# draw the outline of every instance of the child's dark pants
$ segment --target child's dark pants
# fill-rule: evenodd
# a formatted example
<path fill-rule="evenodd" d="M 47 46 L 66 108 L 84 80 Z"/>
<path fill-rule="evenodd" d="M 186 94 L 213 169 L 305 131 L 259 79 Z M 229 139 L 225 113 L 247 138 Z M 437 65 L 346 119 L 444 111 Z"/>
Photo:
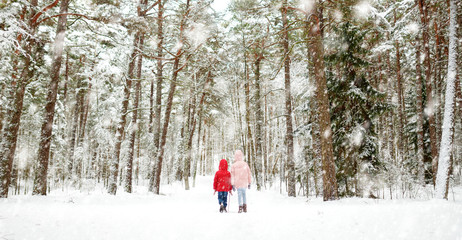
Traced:
<path fill-rule="evenodd" d="M 222 203 L 225 208 L 227 207 L 227 200 L 228 192 L 218 192 L 218 199 L 220 206 Z"/>

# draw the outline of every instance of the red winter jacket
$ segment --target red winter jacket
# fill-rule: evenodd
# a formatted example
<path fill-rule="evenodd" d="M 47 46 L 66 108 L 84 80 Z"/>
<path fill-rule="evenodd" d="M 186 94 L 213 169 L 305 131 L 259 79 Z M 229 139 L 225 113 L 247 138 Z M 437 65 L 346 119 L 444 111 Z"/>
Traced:
<path fill-rule="evenodd" d="M 232 190 L 231 181 L 231 175 L 229 171 L 227 170 L 228 168 L 228 164 L 226 160 L 222 158 L 219 165 L 219 169 L 216 173 L 214 179 L 213 188 L 215 191 L 222 192 L 227 192 Z"/>

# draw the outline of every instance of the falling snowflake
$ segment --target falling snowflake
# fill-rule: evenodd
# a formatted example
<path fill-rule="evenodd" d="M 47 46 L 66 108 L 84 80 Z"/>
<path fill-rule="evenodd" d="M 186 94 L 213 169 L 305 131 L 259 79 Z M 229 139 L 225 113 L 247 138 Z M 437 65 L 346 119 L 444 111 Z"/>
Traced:
<path fill-rule="evenodd" d="M 191 28 L 186 34 L 189 39 L 192 43 L 194 47 L 197 47 L 202 44 L 205 43 L 210 34 L 209 30 L 207 28 L 204 24 L 200 23 L 195 23 Z"/>
<path fill-rule="evenodd" d="M 306 12 L 311 12 L 313 9 L 315 5 L 315 1 L 313 0 L 300 0 L 299 3 L 300 9 L 304 10 Z"/>
<path fill-rule="evenodd" d="M 326 137 L 326 139 L 329 138 L 331 135 L 331 129 L 330 128 L 326 130 L 325 130 L 323 135 L 325 139 Z"/>
<path fill-rule="evenodd" d="M 407 32 L 409 32 L 411 34 L 417 34 L 419 32 L 420 28 L 419 24 L 415 22 L 413 22 L 409 24 L 406 27 Z"/>
<path fill-rule="evenodd" d="M 368 1 L 362 1 L 355 5 L 354 8 L 355 12 L 355 16 L 360 19 L 364 19 L 368 17 L 370 14 L 372 10 L 372 7 Z"/>

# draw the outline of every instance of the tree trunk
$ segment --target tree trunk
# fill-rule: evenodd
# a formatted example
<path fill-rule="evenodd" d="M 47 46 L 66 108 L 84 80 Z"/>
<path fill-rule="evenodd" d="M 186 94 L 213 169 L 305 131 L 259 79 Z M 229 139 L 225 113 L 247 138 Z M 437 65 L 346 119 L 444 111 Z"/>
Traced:
<path fill-rule="evenodd" d="M 48 89 L 47 102 L 45 108 L 45 113 L 43 123 L 41 130 L 40 143 L 38 153 L 38 167 L 36 170 L 36 174 L 34 182 L 33 193 L 35 195 L 46 195 L 47 185 L 47 181 L 48 165 L 52 134 L 52 130 L 56 103 L 58 86 L 59 82 L 60 70 L 62 63 L 62 53 L 64 48 L 64 44 L 67 21 L 67 15 L 60 15 L 58 19 L 57 33 L 55 38 L 53 55 L 51 69 L 51 80 Z M 60 9 L 60 13 L 67 13 L 68 5 L 68 0 L 62 0 Z"/>
<path fill-rule="evenodd" d="M 310 116 L 309 116 L 312 128 L 311 132 L 312 144 L 311 143 L 312 151 L 312 167 L 314 183 L 314 186 L 316 197 L 318 197 L 320 193 L 319 190 L 319 164 L 321 161 L 321 154 L 320 131 L 318 121 L 319 117 L 319 113 L 318 108 L 316 105 L 316 101 L 312 98 L 309 103 L 310 110 Z M 314 68 L 312 63 L 314 62 L 312 58 L 311 50 L 312 42 L 312 38 L 310 37 L 311 21 L 310 22 L 308 13 L 305 17 L 305 34 L 306 40 L 307 56 L 309 64 L 307 66 L 310 78 L 309 79 L 311 85 L 316 87 L 316 82 Z M 307 166 L 309 165 L 307 162 Z"/>
<path fill-rule="evenodd" d="M 420 184 L 425 185 L 424 178 L 425 171 L 424 166 L 424 147 L 423 118 L 424 120 L 423 111 L 423 95 L 422 90 L 423 86 L 422 82 L 421 65 L 420 61 L 421 57 L 420 49 L 420 40 L 416 40 L 416 77 L 417 83 L 416 81 L 417 99 L 416 105 L 417 117 L 417 159 L 418 173 L 417 171 L 418 177 Z"/>
<path fill-rule="evenodd" d="M 175 58 L 174 63 L 172 80 L 170 86 L 165 113 L 165 116 L 161 138 L 161 139 L 157 155 L 156 169 L 154 187 L 154 193 L 159 195 L 160 191 L 160 181 L 164 151 L 164 149 L 166 142 L 171 111 L 173 102 L 173 98 L 175 91 L 177 83 L 177 78 L 179 67 L 179 63 L 181 51 L 180 49 L 177 53 L 178 54 Z"/>
<path fill-rule="evenodd" d="M 21 115 L 22 115 L 23 103 L 26 85 L 25 81 L 23 81 L 23 77 L 21 75 L 21 80 L 15 84 L 19 85 L 13 88 L 12 94 L 13 104 L 11 107 L 12 109 L 8 110 L 7 115 L 7 123 L 4 130 L 2 137 L 0 148 L 0 188 L 0 198 L 4 198 L 8 197 L 8 192 L 11 181 L 11 176 L 13 165 L 13 161 L 15 153 L 17 141 Z M 27 75 L 28 70 L 25 69 L 23 73 Z"/>
<path fill-rule="evenodd" d="M 181 136 L 182 142 L 181 140 L 180 150 L 178 151 L 180 156 L 178 162 L 178 176 L 177 180 L 182 181 L 184 178 L 185 184 L 185 190 L 189 190 L 189 173 L 186 173 L 186 168 L 188 167 L 190 171 L 190 162 L 188 163 L 187 155 L 188 151 L 188 144 L 190 131 L 194 116 L 195 108 L 196 107 L 195 100 L 196 102 L 195 95 L 195 85 L 194 87 L 190 87 L 190 91 L 189 96 L 186 96 L 186 100 L 183 108 L 185 113 L 183 114 L 185 115 L 181 132 Z M 194 85 L 196 83 L 196 74 L 194 74 Z"/>
<path fill-rule="evenodd" d="M 387 147 L 390 158 L 391 163 L 394 164 L 396 159 L 395 139 L 394 122 L 394 114 L 393 110 L 392 110 L 387 113 L 387 117 L 388 129 L 387 131 L 388 135 L 387 140 L 388 138 Z M 393 86 L 393 81 L 391 81 L 387 80 L 387 102 L 393 102 L 394 89 Z M 392 66 L 390 62 L 389 52 L 387 52 L 386 55 L 386 61 L 388 66 L 390 67 Z M 390 75 L 392 74 L 390 69 L 389 68 L 388 72 Z"/>
<path fill-rule="evenodd" d="M 312 38 L 311 42 L 312 56 L 316 81 L 316 97 L 319 115 L 318 122 L 320 128 L 321 140 L 321 155 L 323 178 L 323 201 L 334 200 L 338 199 L 338 194 L 335 165 L 333 156 L 332 133 L 329 109 L 329 103 L 327 91 L 327 86 L 324 69 L 324 53 L 322 39 L 322 9 L 320 6 L 312 8 L 316 16 L 314 25 L 311 30 Z"/>
<path fill-rule="evenodd" d="M 245 117 L 246 125 L 247 129 L 246 136 L 244 143 L 245 145 L 245 149 L 244 154 L 248 155 L 247 156 L 247 161 L 251 170 L 255 170 L 255 166 L 253 164 L 253 147 L 254 145 L 253 138 L 250 115 L 251 115 L 250 100 L 251 96 L 250 95 L 250 80 L 247 61 L 247 54 L 246 52 L 247 50 L 244 46 L 244 67 L 245 81 L 244 85 L 245 97 L 245 111 L 246 109 Z M 243 39 L 243 44 L 245 44 L 245 39 Z"/>
<path fill-rule="evenodd" d="M 270 129 L 268 109 L 268 99 L 267 95 L 265 95 L 264 100 L 264 108 L 263 106 L 264 112 L 263 114 L 264 118 L 263 125 L 264 129 L 263 138 L 263 165 L 264 171 L 263 185 L 266 190 L 267 185 L 266 185 L 269 180 L 270 173 L 269 169 L 269 157 L 271 154 L 269 145 L 271 144 L 268 139 L 269 137 L 269 130 L 267 129 Z M 263 88 L 263 92 L 267 92 L 267 88 Z"/>
<path fill-rule="evenodd" d="M 424 61 L 426 80 L 426 94 L 427 98 L 426 109 L 426 114 L 429 120 L 430 140 L 432 160 L 433 176 L 434 185 L 435 183 L 435 179 L 438 166 L 438 155 L 437 142 L 435 120 L 434 114 L 435 112 L 435 106 L 432 95 L 431 69 L 430 56 L 429 38 L 428 13 L 428 7 L 424 0 L 418 0 L 420 15 L 422 26 L 422 42 L 424 49 Z"/>
<path fill-rule="evenodd" d="M 69 144 L 69 149 L 70 147 L 69 153 L 67 167 L 68 165 L 68 179 L 71 179 L 74 172 L 78 173 L 77 167 L 73 165 L 75 165 L 75 149 L 78 142 L 77 137 L 79 131 L 79 126 L 82 124 L 79 124 L 79 117 L 83 115 L 84 95 L 85 95 L 83 79 L 79 79 L 78 82 L 79 81 L 77 85 L 76 102 L 74 111 L 73 122 L 71 133 L 71 136 Z"/>
<path fill-rule="evenodd" d="M 154 123 L 153 129 L 154 133 L 154 148 L 153 152 L 156 154 L 159 150 L 160 141 L 161 125 L 162 96 L 163 69 L 163 42 L 164 38 L 163 31 L 163 20 L 164 6 L 161 0 L 158 5 L 157 27 L 158 25 L 157 34 L 158 41 L 157 44 L 157 49 L 156 88 L 156 103 Z M 149 191 L 154 192 L 155 181 L 156 167 L 156 163 L 154 160 L 151 165 L 152 170 L 150 176 Z M 152 158 L 157 159 L 155 154 Z"/>
<path fill-rule="evenodd" d="M 5 113 L 4 115 L 5 108 L 4 110 L 3 104 L 1 104 L 0 107 L 0 136 L 2 135 L 3 131 L 3 124 Z M 0 83 L 1 90 L 0 91 L 0 97 L 2 100 L 5 94 L 4 92 L 5 86 L 5 84 L 4 83 Z M 0 139 L 0 143 L 1 145 L 1 141 Z M 2 103 L 4 102 L 0 102 Z"/>
<path fill-rule="evenodd" d="M 32 76 L 34 72 L 31 68 L 33 51 L 36 43 L 33 37 L 30 37 L 22 43 L 24 50 L 28 55 L 24 56 L 24 61 L 21 67 L 21 72 L 18 80 L 16 73 L 19 72 L 17 66 L 19 65 L 17 59 L 21 53 L 18 49 L 13 53 L 14 55 L 13 65 L 14 71 L 10 88 L 11 89 L 8 94 L 8 99 L 11 104 L 7 103 L 5 126 L 3 126 L 2 133 L 2 138 L 0 141 L 0 198 L 4 198 L 8 197 L 8 192 L 11 181 L 11 177 L 13 165 L 13 161 L 15 154 L 19 128 L 23 107 L 23 103 L 26 86 L 28 81 Z M 28 32 L 31 36 L 35 35 L 36 26 L 32 19 L 36 14 L 36 8 L 38 4 L 37 0 L 31 0 L 30 3 L 31 8 L 29 14 L 26 13 L 26 8 L 21 16 L 21 20 L 29 19 L 28 23 Z M 19 39 L 18 44 L 21 44 L 21 35 L 17 38 Z"/>
<path fill-rule="evenodd" d="M 285 90 L 285 97 L 286 131 L 286 136 L 287 158 L 288 180 L 288 196 L 295 197 L 296 195 L 295 165 L 294 158 L 294 141 L 293 137 L 292 114 L 292 106 L 291 102 L 292 100 L 291 91 L 290 68 L 290 61 L 289 38 L 288 34 L 289 26 L 287 17 L 287 13 L 288 7 L 287 0 L 284 0 L 282 6 L 283 39 L 282 43 L 284 51 L 284 68 Z"/>
<path fill-rule="evenodd" d="M 169 91 L 166 105 L 165 116 L 159 148 L 157 151 L 157 159 L 155 172 L 154 191 L 155 195 L 160 193 L 160 181 L 162 169 L 163 158 L 167 136 L 173 102 L 173 98 L 175 91 L 177 83 L 178 74 L 182 69 L 179 65 L 180 59 L 184 52 L 183 49 L 183 40 L 187 16 L 189 12 L 189 8 L 190 0 L 187 0 L 185 9 L 183 17 L 180 24 L 180 31 L 179 38 L 180 46 L 176 53 L 174 60 L 172 78 Z"/>
<path fill-rule="evenodd" d="M 247 60 L 247 56 L 244 52 L 245 56 L 244 62 L 245 74 L 245 82 L 244 86 L 245 90 L 245 107 L 246 111 L 245 120 L 246 118 L 247 131 L 245 145 L 246 149 L 245 154 L 247 155 L 247 159 L 249 166 L 251 170 L 255 170 L 255 167 L 253 163 L 253 146 L 254 148 L 253 136 L 252 132 L 250 114 L 251 116 L 250 100 L 251 96 L 250 95 L 250 80 L 248 71 Z"/>
<path fill-rule="evenodd" d="M 198 125 L 199 123 L 198 130 L 197 136 L 198 134 L 197 143 L 197 150 L 198 148 L 197 154 L 196 161 L 195 159 L 193 170 L 193 187 L 195 187 L 197 173 L 198 171 L 198 167 L 199 161 L 202 166 L 202 155 L 201 148 L 202 150 L 201 143 L 202 124 L 202 113 L 201 115 L 202 109 L 199 109 L 199 115 L 198 113 L 199 120 Z M 199 175 L 200 173 L 201 167 L 200 169 L 199 167 Z"/>
<path fill-rule="evenodd" d="M 203 88 L 202 86 L 203 91 L 202 95 L 200 99 L 199 104 L 198 106 L 191 106 L 195 109 L 199 108 L 198 109 L 197 114 L 193 110 L 191 122 L 189 129 L 189 133 L 187 135 L 188 139 L 186 149 L 186 156 L 184 166 L 184 171 L 185 189 L 189 191 L 189 178 L 191 165 L 192 151 L 192 143 L 196 125 L 196 122 L 197 118 L 201 116 L 204 102 L 205 100 L 205 96 L 207 95 L 208 85 L 209 87 L 211 80 L 212 82 L 212 75 L 211 71 L 209 71 L 206 78 L 206 83 L 205 81 Z"/>
<path fill-rule="evenodd" d="M 456 27 L 457 6 L 455 0 L 450 0 L 450 14 L 449 37 L 449 48 L 448 69 L 448 73 L 445 97 L 445 103 L 443 123 L 442 132 L 442 136 L 439 159 L 438 160 L 438 169 L 436 181 L 436 198 L 448 199 L 449 172 L 450 166 L 450 160 L 452 152 L 452 135 L 454 120 L 454 111 L 455 89 L 455 83 L 457 75 L 457 25 Z"/>
<path fill-rule="evenodd" d="M 441 138 L 442 130 L 441 132 L 442 120 L 442 108 L 438 106 L 443 103 L 444 99 L 442 99 L 442 90 L 441 71 L 442 67 L 440 65 L 442 61 L 441 58 L 441 48 L 442 38 L 440 34 L 440 30 L 438 26 L 438 18 L 440 22 L 445 20 L 438 13 L 434 13 L 437 15 L 434 21 L 435 41 L 435 46 L 434 69 L 433 71 L 434 75 L 434 80 L 435 94 L 436 102 L 438 102 L 437 106 L 435 110 L 435 119 L 437 146 L 439 146 L 439 141 Z"/>
<path fill-rule="evenodd" d="M 132 191 L 133 167 L 135 147 L 135 143 L 138 130 L 138 109 L 140 100 L 141 90 L 141 85 L 142 65 L 143 55 L 142 53 L 144 44 L 144 40 L 145 36 L 143 32 L 138 31 L 138 47 L 135 49 L 136 53 L 133 60 L 134 62 L 137 60 L 135 68 L 136 68 L 136 75 L 135 96 L 132 113 L 132 123 L 131 121 L 132 128 L 130 132 L 129 147 L 128 157 L 126 165 L 126 169 L 125 182 L 124 188 L 126 192 L 131 193 Z M 141 19 L 145 17 L 145 9 L 142 7 L 146 7 L 147 3 L 147 0 L 140 0 L 138 7 L 138 15 Z M 152 85 L 151 86 L 151 107 L 152 107 Z M 152 114 L 151 114 L 149 119 L 152 121 Z M 152 113 L 152 109 L 150 107 L 150 113 Z M 157 4 L 161 5 L 159 1 Z M 148 128 L 151 129 L 151 127 Z"/>
<path fill-rule="evenodd" d="M 255 173 L 255 177 L 257 189 L 259 191 L 261 190 L 261 186 L 263 182 L 262 176 L 263 174 L 262 164 L 263 158 L 263 151 L 262 147 L 264 143 L 263 142 L 263 135 L 264 133 L 262 129 L 263 123 L 263 118 L 261 90 L 260 79 L 260 72 L 261 62 L 264 56 L 258 55 L 255 64 L 255 94 L 254 98 L 255 104 L 255 108 L 256 126 L 255 130 L 256 142 Z"/>
<path fill-rule="evenodd" d="M 400 48 L 399 43 L 396 39 L 395 43 L 396 49 L 396 77 L 397 81 L 396 84 L 398 96 L 398 101 L 399 125 L 399 129 L 404 129 L 406 124 L 405 123 L 405 107 L 403 91 L 403 87 L 401 73 L 400 52 Z M 404 131 L 398 131 L 398 145 L 399 156 L 402 164 L 405 162 L 406 145 L 405 140 Z"/>
<path fill-rule="evenodd" d="M 133 105 L 132 116 L 132 123 L 131 121 L 132 128 L 130 132 L 129 147 L 128 159 L 126 165 L 125 185 L 124 188 L 126 192 L 131 193 L 132 191 L 132 183 L 133 167 L 135 146 L 136 134 L 138 131 L 138 122 L 137 124 L 138 116 L 138 110 L 140 99 L 141 84 L 142 62 L 143 57 L 141 53 L 143 48 L 144 42 L 144 34 L 140 32 L 139 38 L 137 59 L 138 60 L 136 68 L 137 72 L 136 74 L 135 97 Z"/>
<path fill-rule="evenodd" d="M 87 84 L 86 85 L 82 90 L 83 91 L 82 96 L 82 101 L 80 114 L 79 119 L 79 124 L 77 142 L 75 143 L 79 152 L 83 152 L 84 136 L 85 138 L 85 131 L 87 123 L 88 114 L 90 109 L 90 104 L 89 104 L 92 85 L 91 81 L 91 77 L 90 77 Z M 74 171 L 76 176 L 80 181 L 82 177 L 83 172 L 84 174 L 83 158 L 82 154 L 78 154 L 77 157 L 77 164 Z"/>
<path fill-rule="evenodd" d="M 127 121 L 128 109 L 131 87 L 132 83 L 132 79 L 134 79 L 134 72 L 136 60 L 137 53 L 137 49 L 139 45 L 139 37 L 138 33 L 136 33 L 133 42 L 133 49 L 130 58 L 128 69 L 128 73 L 125 84 L 124 89 L 124 98 L 122 102 L 121 115 L 118 125 L 116 134 L 116 138 L 113 157 L 110 167 L 108 193 L 114 195 L 116 194 L 117 190 L 117 183 L 119 171 L 119 167 L 121 147 L 123 141 L 126 122 Z"/>

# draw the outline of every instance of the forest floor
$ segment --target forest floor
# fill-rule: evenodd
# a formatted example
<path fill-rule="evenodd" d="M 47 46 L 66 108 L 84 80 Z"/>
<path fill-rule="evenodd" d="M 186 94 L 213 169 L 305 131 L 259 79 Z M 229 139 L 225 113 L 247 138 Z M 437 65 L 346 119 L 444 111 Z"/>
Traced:
<path fill-rule="evenodd" d="M 16 195 L 0 200 L 0 240 L 116 240 L 183 239 L 217 240 L 228 239 L 238 240 L 249 239 L 288 239 L 407 239 L 429 240 L 434 239 L 462 240 L 462 188 L 451 201 L 437 200 L 376 200 L 360 198 L 352 198 L 329 202 L 324 202 L 319 198 L 308 199 L 304 197 L 290 198 L 282 195 L 275 191 L 257 191 L 253 188 L 247 192 L 248 202 L 248 213 L 238 214 L 237 193 L 230 198 L 230 213 L 219 213 L 217 195 L 213 195 L 212 184 L 213 177 L 198 177 L 196 187 L 186 192 L 179 183 L 162 187 L 160 196 L 145 192 L 145 188 L 136 188 L 134 194 L 126 194 L 120 188 L 117 196 L 108 195 L 104 189 L 93 190 L 89 192 L 73 191 L 55 191 L 46 196 Z"/>

